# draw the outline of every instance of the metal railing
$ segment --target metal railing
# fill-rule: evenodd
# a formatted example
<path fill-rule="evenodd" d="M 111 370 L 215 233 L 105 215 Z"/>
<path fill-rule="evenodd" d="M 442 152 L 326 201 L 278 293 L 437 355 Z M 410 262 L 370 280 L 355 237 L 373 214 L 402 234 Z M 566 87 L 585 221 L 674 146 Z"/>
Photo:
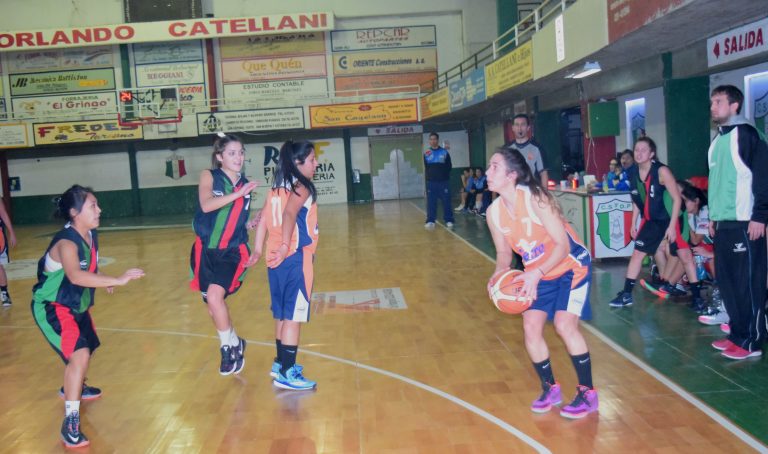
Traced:
<path fill-rule="evenodd" d="M 492 43 L 484 47 L 468 58 L 436 77 L 432 82 L 430 92 L 448 86 L 451 80 L 463 78 L 468 72 L 484 66 L 487 62 L 491 62 L 527 41 L 538 31 L 555 17 L 565 11 L 568 6 L 576 2 L 576 0 L 543 0 L 541 4 L 512 27 L 492 41 Z"/>

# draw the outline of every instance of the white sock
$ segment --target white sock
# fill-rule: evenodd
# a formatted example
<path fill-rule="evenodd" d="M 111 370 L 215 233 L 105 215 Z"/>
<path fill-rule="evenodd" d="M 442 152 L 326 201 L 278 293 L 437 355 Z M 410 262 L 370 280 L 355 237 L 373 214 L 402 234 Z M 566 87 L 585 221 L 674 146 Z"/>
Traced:
<path fill-rule="evenodd" d="M 65 404 L 65 416 L 69 416 L 71 413 L 75 412 L 79 412 L 80 402 L 81 401 L 66 401 Z"/>
<path fill-rule="evenodd" d="M 230 329 L 229 345 L 233 346 L 234 347 L 239 347 L 239 338 L 236 333 L 234 328 L 233 325 Z"/>
<path fill-rule="evenodd" d="M 220 339 L 220 343 L 222 347 L 226 345 L 230 345 L 230 336 L 231 328 L 223 331 L 217 331 Z"/>

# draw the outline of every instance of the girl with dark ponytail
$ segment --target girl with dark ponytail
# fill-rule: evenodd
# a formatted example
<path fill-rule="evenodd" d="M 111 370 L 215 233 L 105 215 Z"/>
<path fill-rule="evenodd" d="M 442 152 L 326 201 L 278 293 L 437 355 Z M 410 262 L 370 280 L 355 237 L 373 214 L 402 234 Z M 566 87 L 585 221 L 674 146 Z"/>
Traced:
<path fill-rule="evenodd" d="M 561 337 L 572 360 L 578 379 L 577 393 L 572 402 L 560 409 L 561 416 L 573 419 L 585 417 L 590 413 L 598 411 L 598 396 L 592 382 L 590 354 L 585 340 L 579 330 L 579 319 L 590 317 L 589 289 L 591 281 L 591 256 L 562 215 L 553 197 L 532 175 L 530 169 L 521 153 L 514 149 L 499 148 L 491 158 L 486 175 L 489 189 L 500 195 L 488 208 L 486 218 L 496 249 L 496 268 L 488 283 L 489 294 L 498 279 L 510 270 L 514 250 L 522 257 L 524 272 L 512 280 L 523 282 L 520 296 L 528 300 L 531 305 L 522 314 L 526 350 L 540 379 L 542 393 L 531 405 L 531 411 L 538 413 L 548 412 L 562 401 L 561 387 L 555 380 L 543 331 L 547 319 L 553 320 L 556 332 Z"/>
<path fill-rule="evenodd" d="M 38 263 L 37 282 L 34 286 L 31 307 L 34 320 L 48 342 L 65 363 L 64 385 L 58 393 L 65 399 L 65 416 L 61 429 L 61 438 L 66 447 L 88 446 L 89 441 L 80 430 L 80 400 L 89 400 L 99 398 L 102 390 L 84 384 L 85 376 L 93 353 L 100 344 L 89 310 L 94 303 L 94 288 L 106 288 L 110 294 L 115 286 L 126 285 L 129 281 L 143 277 L 144 273 L 141 269 L 130 269 L 118 277 L 107 276 L 98 272 L 98 242 L 96 229 L 99 225 L 101 210 L 92 189 L 76 185 L 54 200 L 56 206 L 55 217 L 67 221 L 65 226 L 54 236 L 45 253 Z"/>
<path fill-rule="evenodd" d="M 314 389 L 317 383 L 302 376 L 303 367 L 296 363 L 301 323 L 308 323 L 313 282 L 313 265 L 318 239 L 317 208 L 317 192 L 312 180 L 318 164 L 314 145 L 309 141 L 295 142 L 288 140 L 281 148 L 274 183 L 265 203 L 257 229 L 253 254 L 249 266 L 259 260 L 267 234 L 267 257 L 268 275 L 271 292 L 271 307 L 275 323 L 275 333 L 277 354 L 270 373 L 276 387 L 293 390 Z"/>

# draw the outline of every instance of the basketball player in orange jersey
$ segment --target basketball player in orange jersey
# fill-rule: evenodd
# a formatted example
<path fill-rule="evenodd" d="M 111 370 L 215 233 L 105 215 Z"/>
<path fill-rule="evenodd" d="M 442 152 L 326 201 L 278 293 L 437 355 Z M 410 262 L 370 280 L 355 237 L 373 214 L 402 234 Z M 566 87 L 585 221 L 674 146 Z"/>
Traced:
<path fill-rule="evenodd" d="M 75 185 L 56 199 L 56 217 L 67 222 L 62 229 L 54 235 L 47 249 L 39 261 L 37 271 L 37 282 L 33 287 L 31 308 L 34 320 L 48 343 L 65 363 L 64 376 L 64 385 L 60 392 L 65 401 L 65 417 L 62 424 L 60 437 L 65 446 L 71 448 L 87 446 L 91 443 L 80 430 L 80 401 L 98 398 L 102 394 L 100 389 L 85 385 L 85 377 L 92 357 L 100 342 L 89 309 L 94 303 L 94 288 L 106 288 L 108 293 L 112 293 L 114 287 L 126 285 L 130 281 L 144 277 L 142 269 L 129 269 L 117 278 L 105 275 L 98 270 L 98 237 L 96 229 L 99 225 L 101 210 L 92 189 Z"/>
<path fill-rule="evenodd" d="M 316 388 L 316 382 L 305 378 L 302 373 L 303 369 L 296 361 L 299 342 L 301 324 L 309 321 L 310 305 L 313 282 L 313 265 L 318 239 L 317 208 L 317 192 L 312 180 L 318 164 L 313 144 L 307 141 L 299 142 L 287 141 L 281 148 L 273 185 L 271 191 L 267 195 L 256 232 L 254 251 L 248 266 L 257 262 L 261 256 L 265 236 L 268 231 L 267 250 L 267 262 L 271 297 L 271 307 L 275 321 L 275 334 L 277 354 L 270 373 L 275 386 L 291 390 L 308 390 Z"/>
<path fill-rule="evenodd" d="M 212 169 L 202 171 L 199 184 L 199 205 L 193 221 L 196 239 L 191 251 L 190 264 L 192 272 L 191 289 L 200 291 L 219 336 L 221 359 L 219 374 L 224 375 L 241 373 L 244 365 L 245 340 L 236 335 L 225 298 L 238 290 L 245 275 L 246 263 L 249 259 L 247 223 L 249 215 L 250 194 L 257 187 L 257 182 L 250 182 L 241 174 L 245 152 L 242 141 L 236 136 L 219 132 L 212 155 Z"/>
<path fill-rule="evenodd" d="M 498 148 L 491 158 L 486 175 L 489 189 L 500 194 L 487 210 L 487 223 L 492 234 L 496 250 L 496 268 L 488 283 L 489 292 L 496 280 L 511 268 L 513 251 L 522 257 L 525 272 L 513 280 L 524 282 L 520 293 L 534 301 L 523 314 L 525 347 L 541 382 L 542 395 L 531 404 L 531 410 L 542 414 L 562 402 L 560 385 L 555 381 L 543 332 L 547 319 L 553 319 L 556 332 L 561 337 L 572 360 L 578 379 L 577 393 L 572 402 L 559 411 L 565 418 L 578 419 L 598 410 L 598 395 L 592 384 L 590 355 L 585 340 L 579 330 L 579 319 L 590 317 L 589 290 L 591 279 L 591 257 L 563 216 L 555 200 L 534 177 L 522 154 L 514 149 Z"/>

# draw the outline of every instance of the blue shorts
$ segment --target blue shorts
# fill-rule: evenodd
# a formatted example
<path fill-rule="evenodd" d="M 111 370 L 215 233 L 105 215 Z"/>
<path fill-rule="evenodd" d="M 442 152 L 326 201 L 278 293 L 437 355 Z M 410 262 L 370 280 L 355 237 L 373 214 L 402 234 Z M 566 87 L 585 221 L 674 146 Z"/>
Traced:
<path fill-rule="evenodd" d="M 268 276 L 271 298 L 271 309 L 275 320 L 288 320 L 302 322 L 309 322 L 310 305 L 313 282 L 313 264 L 314 254 L 300 249 L 288 257 L 276 268 L 268 268 Z"/>
<path fill-rule="evenodd" d="M 554 280 L 540 280 L 537 289 L 538 296 L 528 310 L 534 309 L 546 312 L 550 320 L 554 319 L 555 313 L 559 311 L 566 311 L 578 316 L 584 320 L 591 320 L 591 309 L 589 299 L 589 289 L 591 281 L 591 265 L 587 265 L 588 270 L 585 277 L 579 282 L 573 282 L 574 272 L 570 270 Z"/>

